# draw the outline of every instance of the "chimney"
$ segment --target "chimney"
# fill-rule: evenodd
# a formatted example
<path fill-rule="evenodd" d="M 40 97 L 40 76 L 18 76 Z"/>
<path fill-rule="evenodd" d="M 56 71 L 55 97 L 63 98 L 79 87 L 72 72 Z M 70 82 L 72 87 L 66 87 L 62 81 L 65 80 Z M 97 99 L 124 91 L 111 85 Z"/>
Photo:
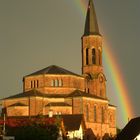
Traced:
<path fill-rule="evenodd" d="M 53 116 L 53 110 L 49 110 L 49 118 L 52 118 Z"/>

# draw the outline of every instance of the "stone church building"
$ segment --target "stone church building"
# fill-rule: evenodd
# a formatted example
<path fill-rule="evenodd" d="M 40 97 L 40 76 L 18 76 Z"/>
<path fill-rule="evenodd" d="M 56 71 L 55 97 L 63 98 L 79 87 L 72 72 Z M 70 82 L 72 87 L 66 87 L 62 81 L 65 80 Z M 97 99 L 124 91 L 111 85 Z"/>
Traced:
<path fill-rule="evenodd" d="M 43 69 L 23 77 L 23 93 L 18 94 L 2 99 L 2 104 L 3 108 L 5 108 L 7 116 L 29 116 L 44 115 L 48 115 L 50 111 L 54 114 L 83 114 L 85 119 L 86 127 L 92 129 L 95 135 L 103 136 L 106 132 L 107 133 L 114 135 L 116 134 L 116 107 L 109 104 L 109 100 L 106 93 L 106 77 L 103 70 L 102 59 L 102 36 L 99 31 L 94 5 L 92 0 L 89 0 L 86 17 L 84 33 L 81 39 L 82 41 L 81 45 L 82 55 L 82 75 L 77 74 L 58 66 L 52 65 L 47 67 Z"/>

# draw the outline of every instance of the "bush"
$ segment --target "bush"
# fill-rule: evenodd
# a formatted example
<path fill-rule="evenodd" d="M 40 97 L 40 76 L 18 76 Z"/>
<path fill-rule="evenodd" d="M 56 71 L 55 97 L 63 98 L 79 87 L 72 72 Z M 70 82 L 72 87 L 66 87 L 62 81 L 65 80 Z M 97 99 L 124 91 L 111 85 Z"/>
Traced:
<path fill-rule="evenodd" d="M 18 140 L 44 140 L 48 139 L 49 140 L 49 139 L 52 140 L 56 140 L 58 135 L 58 130 L 57 126 L 53 125 L 51 125 L 44 127 L 37 125 L 39 126 L 35 126 L 34 125 L 30 126 L 19 127 L 13 128 L 8 128 L 7 135 L 11 136 L 15 136 L 15 139 Z"/>

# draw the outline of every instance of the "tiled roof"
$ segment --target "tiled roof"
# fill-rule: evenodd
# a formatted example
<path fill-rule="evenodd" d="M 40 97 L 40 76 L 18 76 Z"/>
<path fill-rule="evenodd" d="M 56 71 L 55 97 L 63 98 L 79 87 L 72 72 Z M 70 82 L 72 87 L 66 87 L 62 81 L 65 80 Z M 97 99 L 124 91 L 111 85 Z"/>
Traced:
<path fill-rule="evenodd" d="M 76 90 L 69 94 L 64 94 L 58 93 L 60 94 L 49 93 L 51 94 L 42 93 L 37 90 L 34 89 L 26 92 L 21 93 L 11 96 L 8 97 L 3 99 L 3 100 L 10 99 L 20 98 L 29 97 L 36 97 L 51 98 L 65 98 L 74 97 L 72 98 L 77 97 L 86 97 L 98 99 L 104 100 L 108 100 L 103 98 L 102 98 L 98 96 L 93 95 L 89 93 L 84 92 L 79 90 Z"/>
<path fill-rule="evenodd" d="M 22 103 L 18 102 L 18 103 L 13 104 L 7 107 L 11 107 L 20 106 L 28 106 Z"/>
<path fill-rule="evenodd" d="M 4 98 L 4 100 L 7 99 L 23 98 L 26 97 L 34 97 L 32 96 L 38 97 L 42 97 L 46 98 L 44 97 L 49 98 L 63 98 L 67 96 L 68 95 L 60 94 L 48 94 L 42 93 L 34 89 L 26 92 L 21 93 L 11 96 L 10 96 L 6 98 Z"/>
<path fill-rule="evenodd" d="M 66 75 L 73 75 L 83 77 L 80 75 L 76 74 L 61 67 L 54 65 L 52 65 L 50 66 L 38 71 L 24 77 L 37 75 L 44 74 L 53 74 Z"/>
<path fill-rule="evenodd" d="M 107 100 L 107 99 L 102 98 L 98 96 L 93 95 L 89 93 L 84 92 L 79 90 L 75 90 L 75 91 L 68 95 L 67 97 L 87 97 L 94 98 L 98 99 Z"/>
<path fill-rule="evenodd" d="M 129 122 L 124 128 L 117 136 L 117 139 L 115 140 L 132 140 L 137 137 L 140 133 L 140 117 L 136 117 L 138 118 L 131 119 Z"/>
<path fill-rule="evenodd" d="M 45 106 L 72 106 L 64 102 L 52 102 L 50 103 L 49 103 Z"/>
<path fill-rule="evenodd" d="M 44 95 L 44 94 L 36 90 L 32 90 L 25 92 L 21 93 L 11 96 L 10 96 L 6 98 L 3 99 L 8 99 L 21 98 L 25 97 L 36 96 L 43 97 Z"/>
<path fill-rule="evenodd" d="M 49 98 L 66 98 L 67 96 L 67 94 L 63 94 L 59 93 L 60 94 L 49 93 L 51 94 L 44 94 L 44 97 Z"/>

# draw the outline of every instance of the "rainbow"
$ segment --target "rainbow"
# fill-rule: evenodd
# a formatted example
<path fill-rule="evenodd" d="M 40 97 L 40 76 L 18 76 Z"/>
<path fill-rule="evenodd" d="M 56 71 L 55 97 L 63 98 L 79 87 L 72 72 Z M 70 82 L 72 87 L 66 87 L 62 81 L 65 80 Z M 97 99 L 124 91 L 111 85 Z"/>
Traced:
<path fill-rule="evenodd" d="M 134 114 L 131 101 L 128 95 L 128 90 L 126 84 L 125 86 L 125 81 L 123 77 L 123 72 L 122 74 L 121 69 L 116 59 L 116 56 L 115 58 L 113 52 L 107 43 L 104 43 L 107 45 L 104 45 L 104 53 L 103 58 L 104 60 L 105 70 L 108 74 L 109 76 L 110 74 L 111 83 L 110 85 L 112 86 L 114 97 L 117 97 L 116 101 L 117 99 L 119 103 L 118 109 L 120 110 L 119 114 L 121 115 L 121 120 L 122 118 L 124 122 L 127 123 L 128 119 L 132 118 L 132 117 Z"/>
<path fill-rule="evenodd" d="M 118 102 L 117 109 L 119 110 L 119 114 L 118 112 L 117 116 L 119 115 L 121 121 L 126 124 L 128 121 L 128 119 L 132 118 L 132 117 L 134 114 L 130 98 L 129 97 L 127 86 L 125 85 L 125 81 L 123 77 L 123 72 L 122 74 L 121 69 L 113 53 L 113 52 L 107 43 L 103 47 L 103 51 L 104 51 L 103 55 L 105 70 L 105 72 L 109 74 L 110 77 L 107 78 L 111 79 L 111 83 L 110 83 L 112 90 L 113 93 L 111 93 L 113 96 L 114 99 L 115 97 Z M 74 0 L 74 2 L 76 6 L 80 12 L 80 13 L 82 17 L 86 15 L 87 3 L 89 1 L 85 0 Z"/>

